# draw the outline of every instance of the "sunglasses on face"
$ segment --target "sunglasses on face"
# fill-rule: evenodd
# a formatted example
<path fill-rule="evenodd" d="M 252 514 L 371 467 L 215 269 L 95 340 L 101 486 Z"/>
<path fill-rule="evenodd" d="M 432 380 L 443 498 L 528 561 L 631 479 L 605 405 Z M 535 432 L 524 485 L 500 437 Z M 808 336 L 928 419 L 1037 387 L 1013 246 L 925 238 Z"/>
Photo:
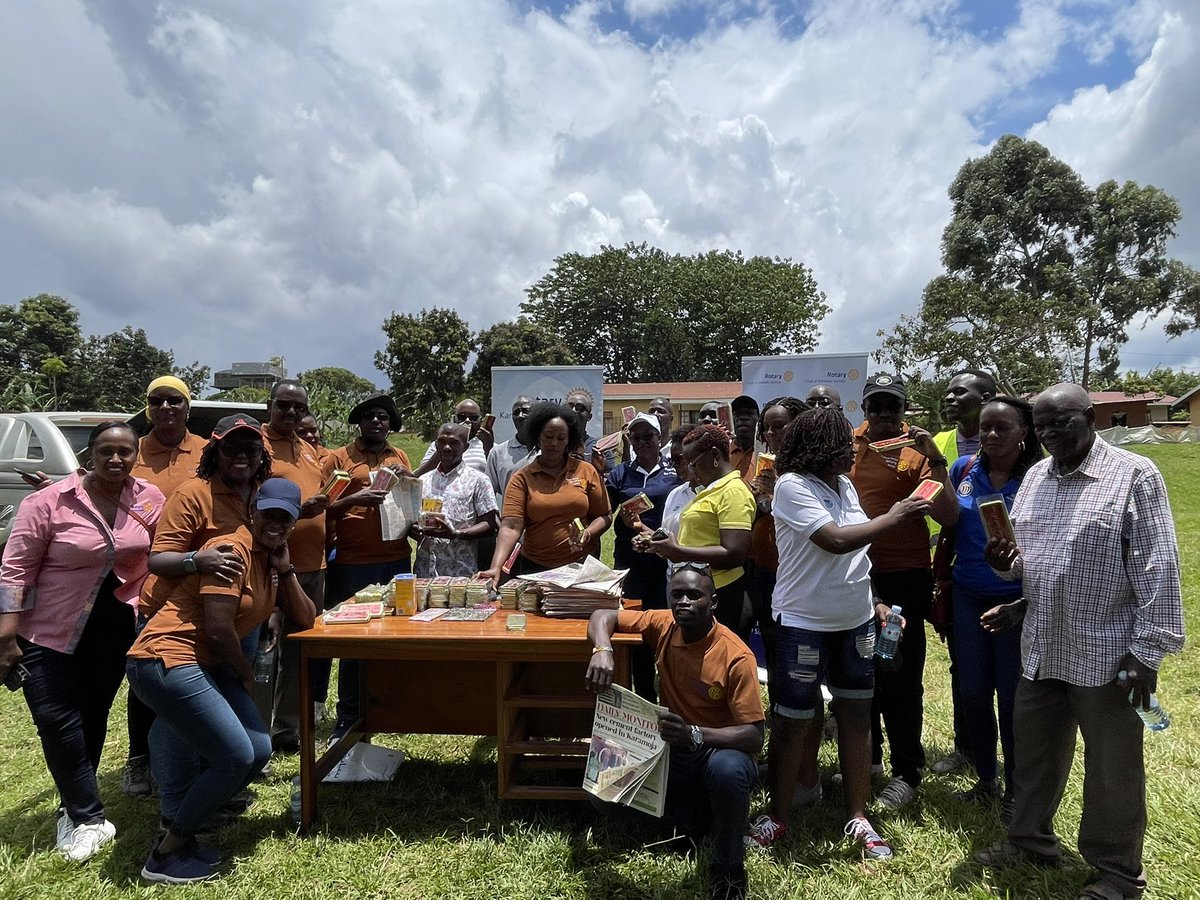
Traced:
<path fill-rule="evenodd" d="M 252 457 L 262 453 L 263 447 L 261 443 L 255 442 L 237 442 L 233 443 L 223 442 L 219 445 L 220 454 L 226 457 L 232 458 L 242 455 Z"/>
<path fill-rule="evenodd" d="M 152 395 L 147 398 L 148 406 L 156 408 L 165 405 L 172 407 L 182 407 L 186 402 L 186 398 L 181 395 L 173 397 L 167 397 Z"/>
<path fill-rule="evenodd" d="M 573 410 L 580 413 L 585 413 L 590 411 L 590 407 L 584 403 L 568 403 L 568 407 Z"/>
<path fill-rule="evenodd" d="M 834 403 L 832 399 L 827 397 L 818 397 L 816 398 L 811 398 L 805 401 L 807 406 L 810 408 L 815 408 L 819 407 L 824 408 L 828 408 L 834 406 Z"/>
<path fill-rule="evenodd" d="M 481 414 L 477 413 L 456 413 L 456 420 L 459 422 L 466 422 L 468 421 L 473 422 L 481 420 Z"/>

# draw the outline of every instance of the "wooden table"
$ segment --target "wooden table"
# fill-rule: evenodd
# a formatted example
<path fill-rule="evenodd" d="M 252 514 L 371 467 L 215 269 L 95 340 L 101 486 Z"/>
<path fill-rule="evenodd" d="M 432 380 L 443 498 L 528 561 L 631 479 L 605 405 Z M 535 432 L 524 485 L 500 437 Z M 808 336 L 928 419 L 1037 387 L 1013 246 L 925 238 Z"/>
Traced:
<path fill-rule="evenodd" d="M 559 620 L 526 613 L 526 631 L 507 631 L 508 610 L 500 610 L 485 622 L 413 622 L 409 617 L 389 616 L 361 625 L 325 625 L 319 620 L 312 629 L 288 636 L 300 644 L 300 726 L 301 832 L 309 831 L 317 815 L 317 785 L 362 736 L 373 733 L 488 735 L 497 737 L 498 794 L 501 799 L 582 799 L 582 788 L 523 783 L 522 778 L 534 769 L 577 768 L 582 772 L 587 753 L 594 709 L 594 695 L 585 688 L 584 675 L 592 651 L 584 620 Z M 309 662 L 317 658 L 360 659 L 360 716 L 345 736 L 317 759 L 314 746 L 313 698 Z M 617 682 L 629 685 L 629 649 L 640 644 L 640 635 L 616 634 L 613 638 Z"/>

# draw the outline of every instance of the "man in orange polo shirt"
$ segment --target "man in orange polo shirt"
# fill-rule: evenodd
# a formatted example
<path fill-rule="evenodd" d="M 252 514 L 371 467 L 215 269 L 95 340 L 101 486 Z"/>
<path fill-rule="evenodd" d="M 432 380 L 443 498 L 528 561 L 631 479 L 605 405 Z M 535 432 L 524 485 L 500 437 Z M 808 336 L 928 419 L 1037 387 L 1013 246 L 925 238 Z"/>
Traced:
<path fill-rule="evenodd" d="M 301 587 L 314 604 L 318 614 L 323 610 L 326 562 L 325 545 L 325 513 L 329 499 L 322 493 L 323 483 L 321 469 L 315 449 L 297 435 L 297 427 L 309 412 L 307 392 L 297 380 L 282 380 L 273 385 L 268 403 L 270 419 L 264 430 L 265 446 L 271 459 L 271 475 L 286 478 L 299 486 L 303 499 L 300 517 L 288 541 L 289 554 Z M 297 752 L 299 744 L 299 651 L 293 642 L 281 641 L 279 654 L 280 662 L 275 686 L 271 728 L 273 748 L 285 752 Z M 293 630 L 290 623 L 284 623 L 287 630 Z"/>
<path fill-rule="evenodd" d="M 757 781 L 756 757 L 764 741 L 764 717 L 754 656 L 734 633 L 714 619 L 715 587 L 708 564 L 688 562 L 673 564 L 667 610 L 628 611 L 598 610 L 592 614 L 587 632 L 594 648 L 585 678 L 596 691 L 612 684 L 614 665 L 610 639 L 616 631 L 642 634 L 644 642 L 653 648 L 660 675 L 660 702 L 669 710 L 659 716 L 659 731 L 670 748 L 665 818 L 698 836 L 706 832 L 711 837 L 710 898 L 741 900 L 747 891 L 744 836 L 752 791 Z"/>
<path fill-rule="evenodd" d="M 872 588 L 879 602 L 901 606 L 906 623 L 896 659 L 885 664 L 877 660 L 872 710 L 873 770 L 882 771 L 883 730 L 886 725 L 893 777 L 878 797 L 878 803 L 886 808 L 901 808 L 913 800 L 926 762 L 921 738 L 923 719 L 923 672 L 926 654 L 925 622 L 931 606 L 933 585 L 928 528 L 923 519 L 891 530 L 886 541 L 874 543 L 869 549 Z M 866 421 L 854 431 L 855 462 L 849 475 L 865 512 L 872 520 L 888 512 L 895 503 L 909 497 L 924 479 L 941 481 L 944 490 L 934 499 L 930 515 L 938 522 L 952 521 L 956 499 L 948 480 L 947 464 L 928 431 L 905 424 L 906 388 L 900 375 L 876 374 L 866 381 L 863 404 Z M 912 447 L 881 452 L 869 448 L 871 443 L 904 436 L 916 442 Z"/>
<path fill-rule="evenodd" d="M 348 423 L 358 427 L 360 434 L 352 443 L 331 452 L 323 467 L 323 478 L 326 482 L 336 468 L 349 472 L 351 480 L 341 497 L 330 505 L 327 514 L 336 536 L 336 552 L 327 570 L 326 597 L 330 607 L 342 602 L 368 585 L 389 583 L 396 574 L 411 572 L 411 548 L 407 538 L 391 541 L 383 541 L 380 508 L 387 493 L 370 489 L 371 481 L 382 466 L 409 473 L 411 466 L 405 451 L 389 446 L 388 435 L 400 429 L 401 421 L 392 397 L 379 393 L 361 401 L 348 414 Z M 358 662 L 344 659 L 339 662 L 337 716 L 333 737 L 339 739 L 358 717 Z M 323 705 L 328 686 L 328 667 L 316 673 L 314 700 Z"/>

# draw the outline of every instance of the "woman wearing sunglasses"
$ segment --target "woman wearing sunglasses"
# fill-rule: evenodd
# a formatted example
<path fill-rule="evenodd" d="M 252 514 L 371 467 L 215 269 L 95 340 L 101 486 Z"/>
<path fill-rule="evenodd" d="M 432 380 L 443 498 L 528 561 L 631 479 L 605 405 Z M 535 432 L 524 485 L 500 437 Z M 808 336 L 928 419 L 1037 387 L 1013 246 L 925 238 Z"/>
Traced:
<path fill-rule="evenodd" d="M 191 398 L 189 387 L 177 377 L 167 375 L 154 379 L 147 388 L 146 416 L 151 424 L 151 431 L 140 439 L 132 474 L 154 485 L 168 498 L 185 482 L 195 478 L 200 455 L 207 441 L 187 429 Z M 149 797 L 153 789 L 149 763 L 148 735 L 154 714 L 134 696 L 130 695 L 127 710 L 129 748 L 121 789 L 124 794 L 137 797 Z"/>

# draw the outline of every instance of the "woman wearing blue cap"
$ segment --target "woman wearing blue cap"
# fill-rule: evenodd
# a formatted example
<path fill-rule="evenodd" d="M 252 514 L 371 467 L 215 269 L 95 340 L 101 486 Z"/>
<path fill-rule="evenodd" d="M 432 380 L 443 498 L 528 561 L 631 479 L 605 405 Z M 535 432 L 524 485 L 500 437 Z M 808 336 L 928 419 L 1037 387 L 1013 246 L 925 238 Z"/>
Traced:
<path fill-rule="evenodd" d="M 267 619 L 277 605 L 302 628 L 312 627 L 316 609 L 297 581 L 286 543 L 301 509 L 300 488 L 284 478 L 269 478 L 260 487 L 252 503 L 250 525 L 215 539 L 240 556 L 243 571 L 233 579 L 198 572 L 178 581 L 161 610 L 150 620 L 130 651 L 127 669 L 132 689 L 158 716 L 150 734 L 151 763 L 160 788 L 160 805 L 165 833 L 147 859 L 141 874 L 148 882 L 185 883 L 216 878 L 217 854 L 196 844 L 195 832 L 260 770 L 272 751 L 268 731 L 252 701 L 253 670 L 242 651 L 240 640 Z M 203 761 L 198 774 L 194 759 Z"/>

